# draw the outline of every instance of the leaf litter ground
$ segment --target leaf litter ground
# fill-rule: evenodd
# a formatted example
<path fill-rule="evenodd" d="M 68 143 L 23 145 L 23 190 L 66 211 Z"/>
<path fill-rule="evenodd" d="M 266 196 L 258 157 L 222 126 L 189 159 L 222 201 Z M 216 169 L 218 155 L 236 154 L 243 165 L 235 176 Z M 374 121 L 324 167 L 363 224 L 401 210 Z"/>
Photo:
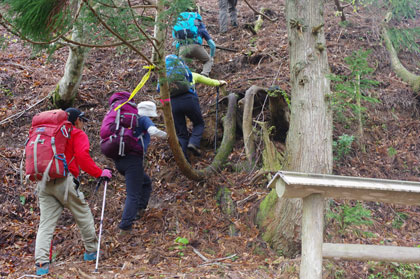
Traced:
<path fill-rule="evenodd" d="M 244 165 L 245 157 L 239 132 L 237 142 L 226 169 L 200 183 L 189 181 L 178 171 L 166 142 L 157 140 L 153 141 L 146 156 L 145 170 L 152 177 L 154 189 L 149 207 L 143 218 L 136 222 L 131 235 L 119 236 L 117 227 L 123 207 L 125 192 L 123 177 L 117 174 L 108 187 L 102 244 L 103 256 L 100 261 L 99 274 L 94 274 L 94 263 L 82 262 L 83 247 L 78 230 L 69 211 L 64 211 L 54 234 L 52 278 L 298 278 L 299 259 L 285 259 L 270 250 L 253 223 L 258 204 L 268 191 L 265 187 L 266 179 L 253 180 L 256 171 L 235 171 Z M 9 48 L 0 52 L 0 121 L 12 117 L 0 126 L 0 175 L 3 185 L 0 189 L 0 231 L 0 278 L 19 278 L 26 274 L 34 274 L 34 245 L 39 218 L 39 213 L 33 184 L 21 185 L 18 174 L 22 150 L 32 116 L 37 112 L 51 108 L 47 100 L 32 106 L 47 96 L 61 77 L 67 56 L 66 48 L 61 49 L 47 62 L 46 56 L 31 56 L 29 48 L 18 41 L 11 41 Z M 329 60 L 333 73 L 340 74 L 347 71 L 342 59 L 361 47 L 373 49 L 372 63 L 378 65 L 374 77 L 382 83 L 375 92 L 382 103 L 370 110 L 365 125 L 365 141 L 367 152 L 363 154 L 355 145 L 350 154 L 335 163 L 334 174 L 419 181 L 419 136 L 418 101 L 411 90 L 392 73 L 387 55 L 374 28 L 376 19 L 367 10 L 348 14 L 351 25 L 346 28 L 339 27 L 339 18 L 334 16 L 333 4 L 329 2 L 326 6 L 326 32 Z M 228 81 L 230 91 L 242 95 L 252 84 L 268 87 L 274 84 L 289 92 L 289 78 L 287 52 L 287 36 L 283 1 L 249 1 L 256 8 L 269 7 L 272 15 L 280 18 L 274 24 L 266 21 L 257 37 L 246 26 L 257 18 L 243 1 L 238 3 L 240 27 L 223 36 L 218 34 L 217 3 L 212 0 L 201 3 L 206 24 L 217 45 L 237 51 L 233 52 L 218 50 L 212 77 Z M 114 90 L 133 90 L 143 73 L 143 62 L 131 54 L 99 49 L 90 51 L 76 105 L 88 113 L 91 120 L 85 129 L 91 141 L 91 155 L 100 166 L 113 166 L 112 162 L 102 157 L 99 147 L 99 127 L 107 108 L 108 93 Z M 373 212 L 374 224 L 368 228 L 355 228 L 372 232 L 370 237 L 356 233 L 353 227 L 338 234 L 338 226 L 334 220 L 327 221 L 326 238 L 330 242 L 412 246 L 419 246 L 420 209 L 415 207 L 370 203 L 363 204 Z M 372 274 L 396 272 L 397 266 L 353 261 L 324 261 L 324 278 L 370 278 Z M 200 101 L 207 125 L 203 141 L 203 157 L 191 159 L 196 168 L 207 167 L 214 155 L 213 148 L 215 89 L 199 86 Z M 98 226 L 100 218 L 103 190 L 93 195 L 95 181 L 85 174 L 81 178 L 83 188 Z M 224 186 L 229 187 L 237 207 L 238 214 L 231 218 L 223 214 L 215 197 L 218 190 Z M 136 97 L 136 101 L 159 99 L 152 81 Z M 418 57 L 403 52 L 400 57 L 407 68 L 419 74 Z M 353 133 L 356 127 L 335 123 L 334 138 L 344 133 Z M 174 241 L 179 237 L 188 238 L 189 244 L 184 246 Z M 233 224 L 238 234 L 229 237 L 229 228 Z M 335 205 L 350 204 L 345 201 L 334 201 Z M 391 147 L 395 149 L 397 155 L 390 156 Z M 161 116 L 154 122 L 163 123 Z"/>

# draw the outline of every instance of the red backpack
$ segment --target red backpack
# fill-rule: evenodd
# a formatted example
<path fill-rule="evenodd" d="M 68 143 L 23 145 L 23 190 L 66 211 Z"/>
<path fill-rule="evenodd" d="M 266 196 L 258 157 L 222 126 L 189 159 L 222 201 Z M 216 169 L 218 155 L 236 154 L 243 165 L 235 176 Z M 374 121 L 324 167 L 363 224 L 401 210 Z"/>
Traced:
<path fill-rule="evenodd" d="M 46 179 L 46 180 L 65 177 L 68 172 L 68 162 L 67 162 L 64 154 L 67 142 L 70 137 L 73 125 L 68 120 L 68 113 L 62 110 L 51 110 L 36 114 L 32 120 L 32 125 L 29 132 L 29 136 L 25 145 L 26 163 L 26 176 L 32 181 Z"/>

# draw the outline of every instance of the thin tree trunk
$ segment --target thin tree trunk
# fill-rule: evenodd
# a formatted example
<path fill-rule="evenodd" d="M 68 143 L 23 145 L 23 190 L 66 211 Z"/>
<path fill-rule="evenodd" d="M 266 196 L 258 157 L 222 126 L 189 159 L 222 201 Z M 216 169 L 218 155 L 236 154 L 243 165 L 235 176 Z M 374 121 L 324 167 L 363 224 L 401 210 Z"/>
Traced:
<path fill-rule="evenodd" d="M 346 17 L 344 12 L 344 8 L 341 6 L 340 1 L 341 0 L 334 0 L 334 2 L 336 6 L 338 12 L 340 13 L 341 21 L 342 22 L 346 21 Z"/>
<path fill-rule="evenodd" d="M 253 129 L 253 118 L 254 98 L 256 94 L 260 91 L 266 92 L 264 88 L 257 86 L 253 85 L 246 91 L 244 99 L 244 107 L 242 124 L 243 134 L 244 143 L 246 156 L 251 167 L 255 164 L 256 157 L 255 150 L 254 134 Z"/>
<path fill-rule="evenodd" d="M 155 56 L 160 89 L 160 97 L 163 103 L 163 113 L 166 130 L 168 137 L 168 141 L 170 148 L 172 151 L 176 162 L 182 173 L 189 178 L 193 180 L 201 180 L 202 176 L 195 170 L 191 166 L 187 161 L 183 153 L 176 134 L 170 101 L 169 87 L 166 76 L 165 57 L 164 43 L 166 38 L 166 30 L 163 25 L 158 25 L 156 36 L 157 42 L 158 56 Z M 157 12 L 158 22 L 162 22 L 164 7 L 164 0 L 159 0 L 157 4 Z"/>
<path fill-rule="evenodd" d="M 202 171 L 204 175 L 208 175 L 217 171 L 220 170 L 226 160 L 233 150 L 233 146 L 235 142 L 236 130 L 236 123 L 237 101 L 237 95 L 231 92 L 228 97 L 228 106 L 227 113 L 223 120 L 224 131 L 222 141 L 219 148 L 217 153 L 211 165 Z"/>
<path fill-rule="evenodd" d="M 403 66 L 400 61 L 398 57 L 398 55 L 393 46 L 388 34 L 388 31 L 384 22 L 384 26 L 382 28 L 382 36 L 384 40 L 385 44 L 385 46 L 390 56 L 391 64 L 392 68 L 397 75 L 398 76 L 404 81 L 408 83 L 412 88 L 414 92 L 419 92 L 420 90 L 420 76 L 418 76 L 412 73 Z"/>
<path fill-rule="evenodd" d="M 359 73 L 356 77 L 355 93 L 357 106 L 357 117 L 359 126 L 358 129 L 358 140 L 359 146 L 360 146 L 363 153 L 367 152 L 366 151 L 365 145 L 363 143 L 363 127 L 362 112 L 361 99 L 360 80 L 360 75 Z"/>

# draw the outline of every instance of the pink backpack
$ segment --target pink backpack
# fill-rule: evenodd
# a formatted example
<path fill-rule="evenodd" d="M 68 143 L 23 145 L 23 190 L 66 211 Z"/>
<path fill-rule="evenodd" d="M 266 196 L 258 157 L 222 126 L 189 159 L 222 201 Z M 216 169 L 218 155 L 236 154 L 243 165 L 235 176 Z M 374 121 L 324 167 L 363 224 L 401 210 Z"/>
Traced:
<path fill-rule="evenodd" d="M 110 109 L 104 118 L 100 129 L 101 145 L 101 150 L 104 155 L 110 158 L 114 159 L 131 154 L 135 154 L 141 156 L 143 155 L 143 148 L 141 143 L 139 144 L 140 138 L 133 136 L 138 123 L 138 113 L 136 104 L 131 102 L 124 104 L 121 108 L 116 111 L 114 109 L 123 103 L 127 101 L 130 96 L 130 92 L 117 92 L 112 95 L 109 100 Z"/>

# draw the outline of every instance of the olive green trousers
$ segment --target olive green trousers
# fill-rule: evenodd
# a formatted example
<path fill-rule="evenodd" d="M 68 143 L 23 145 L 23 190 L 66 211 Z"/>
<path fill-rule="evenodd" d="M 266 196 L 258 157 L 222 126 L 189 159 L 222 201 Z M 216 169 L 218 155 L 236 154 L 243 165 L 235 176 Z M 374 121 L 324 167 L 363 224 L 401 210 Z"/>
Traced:
<path fill-rule="evenodd" d="M 90 253 L 97 251 L 97 239 L 94 224 L 94 220 L 90 208 L 85 200 L 82 192 L 76 190 L 73 177 L 70 173 L 66 178 L 55 179 L 47 182 L 43 186 L 41 181 L 38 184 L 38 197 L 40 212 L 40 222 L 36 238 L 35 259 L 35 263 L 44 263 L 49 262 L 49 254 L 52 237 L 59 218 L 64 208 L 68 208 L 72 213 L 76 223 L 80 230 L 82 238 L 86 251 Z"/>

